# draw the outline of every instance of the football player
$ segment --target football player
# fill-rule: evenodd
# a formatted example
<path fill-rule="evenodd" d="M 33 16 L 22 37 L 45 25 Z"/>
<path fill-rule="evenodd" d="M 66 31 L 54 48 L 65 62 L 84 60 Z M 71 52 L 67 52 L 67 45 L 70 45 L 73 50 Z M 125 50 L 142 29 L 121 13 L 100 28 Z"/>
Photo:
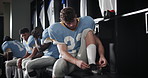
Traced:
<path fill-rule="evenodd" d="M 61 58 L 56 61 L 53 68 L 53 78 L 58 78 L 58 77 L 62 78 L 66 75 L 69 74 L 77 68 L 85 69 L 89 69 L 93 74 L 97 74 L 99 69 L 97 63 L 95 62 L 96 58 L 96 45 L 98 45 L 100 50 L 99 49 L 100 58 L 98 62 L 99 62 L 99 66 L 104 67 L 106 66 L 107 62 L 104 56 L 104 49 L 100 41 L 96 41 L 96 40 L 100 40 L 94 35 L 93 30 L 95 26 L 95 22 L 92 20 L 94 19 L 89 16 L 86 16 L 78 18 L 77 17 L 73 8 L 69 7 L 65 7 L 67 8 L 62 9 L 60 13 L 60 16 L 61 22 L 56 23 L 52 25 L 47 29 L 49 30 L 48 32 L 51 39 L 55 40 L 54 43 L 57 44 L 58 48 Z"/>
<path fill-rule="evenodd" d="M 6 71 L 6 76 L 7 78 L 11 78 L 11 74 L 12 68 L 13 66 L 17 66 L 17 61 L 18 59 L 23 57 L 25 55 L 26 51 L 26 50 L 23 44 L 16 40 L 12 39 L 8 36 L 5 36 L 4 38 L 4 42 L 1 47 L 2 47 L 2 49 L 4 53 L 4 57 L 8 58 L 7 59 L 6 63 L 5 61 L 6 65 L 5 63 Z M 16 72 L 15 75 L 17 78 L 17 71 L 14 72 Z"/>

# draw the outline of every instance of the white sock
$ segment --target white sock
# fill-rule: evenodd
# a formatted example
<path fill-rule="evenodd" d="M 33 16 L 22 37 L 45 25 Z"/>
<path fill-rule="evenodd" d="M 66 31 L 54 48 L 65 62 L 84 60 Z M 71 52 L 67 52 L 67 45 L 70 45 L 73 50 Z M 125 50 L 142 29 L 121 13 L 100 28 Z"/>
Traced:
<path fill-rule="evenodd" d="M 24 78 L 29 78 L 28 73 L 26 70 L 22 72 L 24 73 L 23 74 Z"/>
<path fill-rule="evenodd" d="M 97 64 L 95 63 L 96 57 L 96 45 L 95 44 L 91 44 L 87 46 L 87 51 L 88 63 L 91 64 Z"/>
<path fill-rule="evenodd" d="M 18 78 L 18 71 L 16 66 L 14 66 L 14 78 Z"/>
<path fill-rule="evenodd" d="M 7 78 L 11 78 L 11 74 L 12 76 L 11 71 L 11 67 L 10 66 L 6 66 L 6 76 Z"/>
<path fill-rule="evenodd" d="M 23 74 L 21 73 L 23 73 L 21 68 L 18 68 L 18 78 L 23 78 Z"/>

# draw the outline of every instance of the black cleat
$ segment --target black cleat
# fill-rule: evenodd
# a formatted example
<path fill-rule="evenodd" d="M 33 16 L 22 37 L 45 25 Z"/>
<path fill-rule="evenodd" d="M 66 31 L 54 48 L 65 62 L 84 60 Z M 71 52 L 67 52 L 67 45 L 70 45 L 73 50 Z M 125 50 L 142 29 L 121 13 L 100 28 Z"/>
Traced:
<path fill-rule="evenodd" d="M 98 73 L 98 69 L 96 64 L 90 64 L 90 70 L 93 74 L 97 74 Z"/>
<path fill-rule="evenodd" d="M 100 68 L 95 64 L 90 64 L 90 71 L 94 74 L 102 75 L 103 73 L 102 72 L 102 68 Z"/>

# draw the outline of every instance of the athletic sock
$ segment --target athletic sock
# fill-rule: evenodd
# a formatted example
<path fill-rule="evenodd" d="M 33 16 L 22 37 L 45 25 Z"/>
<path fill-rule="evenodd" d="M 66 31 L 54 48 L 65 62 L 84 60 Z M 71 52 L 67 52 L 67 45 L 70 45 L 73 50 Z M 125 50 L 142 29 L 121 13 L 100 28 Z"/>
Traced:
<path fill-rule="evenodd" d="M 11 71 L 12 70 L 10 66 L 6 66 L 6 76 L 7 78 L 11 78 L 11 74 L 12 76 Z"/>
<path fill-rule="evenodd" d="M 96 45 L 95 44 L 91 44 L 87 46 L 87 51 L 88 63 L 91 64 L 97 64 L 95 63 L 96 57 Z"/>
<path fill-rule="evenodd" d="M 21 73 L 23 73 L 21 68 L 18 68 L 18 78 L 23 78 L 23 74 Z"/>
<path fill-rule="evenodd" d="M 18 78 L 18 71 L 16 66 L 14 66 L 14 78 Z"/>

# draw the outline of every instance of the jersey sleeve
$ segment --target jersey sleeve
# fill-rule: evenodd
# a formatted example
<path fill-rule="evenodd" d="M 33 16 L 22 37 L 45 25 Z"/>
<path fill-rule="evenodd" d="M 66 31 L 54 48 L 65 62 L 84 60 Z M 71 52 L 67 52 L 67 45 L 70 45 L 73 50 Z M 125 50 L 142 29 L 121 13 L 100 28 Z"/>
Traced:
<path fill-rule="evenodd" d="M 49 37 L 48 30 L 48 28 L 47 28 L 43 31 L 42 35 L 41 44 L 43 44 L 45 39 Z"/>
<path fill-rule="evenodd" d="M 61 31 L 56 31 L 56 30 L 55 26 L 53 29 L 52 26 L 49 28 L 48 29 L 49 37 L 53 40 L 54 44 L 64 44 L 63 36 L 62 33 L 58 33 Z"/>
<path fill-rule="evenodd" d="M 30 48 L 34 48 L 32 47 L 35 46 L 35 41 L 33 36 L 32 35 L 28 38 L 28 42 L 27 40 L 28 44 L 28 45 Z"/>
<path fill-rule="evenodd" d="M 87 20 L 88 22 L 89 20 L 89 26 L 88 24 L 89 28 L 91 28 L 93 31 L 95 28 L 95 23 L 93 18 L 89 16 L 86 16 Z"/>
<path fill-rule="evenodd" d="M 92 23 L 91 21 L 92 25 L 91 29 L 92 28 L 94 31 L 95 27 L 95 23 L 93 19 L 94 18 L 90 18 L 92 19 Z"/>
<path fill-rule="evenodd" d="M 6 53 L 7 48 L 11 48 L 10 47 L 8 42 L 4 42 L 1 47 L 4 53 L 5 51 Z"/>
<path fill-rule="evenodd" d="M 53 40 L 48 37 L 49 38 L 47 38 L 42 42 L 45 43 L 49 43 L 53 41 Z"/>

